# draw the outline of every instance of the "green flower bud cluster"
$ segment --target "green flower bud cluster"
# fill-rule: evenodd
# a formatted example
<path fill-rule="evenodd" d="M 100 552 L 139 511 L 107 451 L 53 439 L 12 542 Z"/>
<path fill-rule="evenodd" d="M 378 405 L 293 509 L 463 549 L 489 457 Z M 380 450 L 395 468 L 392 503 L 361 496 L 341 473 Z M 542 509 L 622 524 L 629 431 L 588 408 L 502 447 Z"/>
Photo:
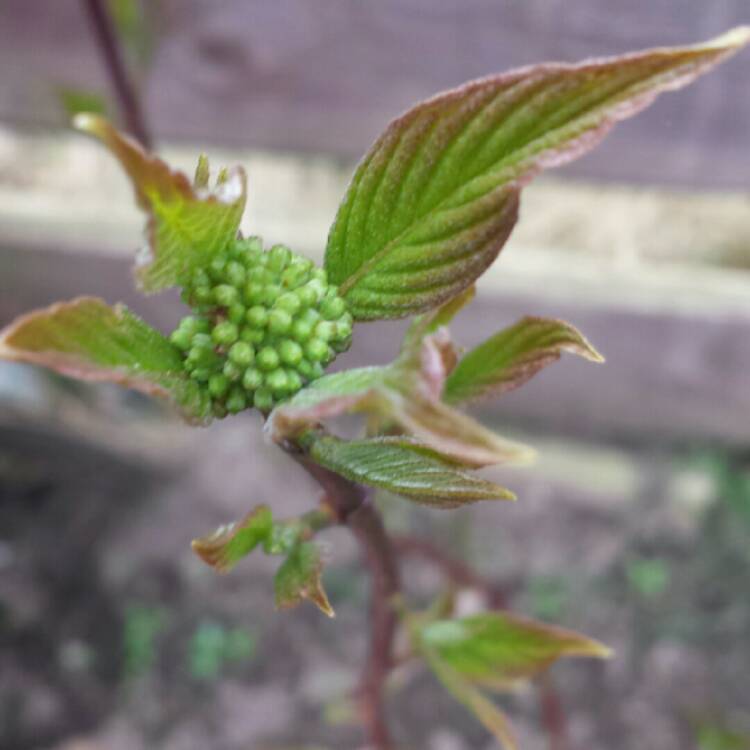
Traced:
<path fill-rule="evenodd" d="M 194 272 L 183 290 L 183 299 L 196 313 L 182 320 L 169 339 L 184 353 L 184 365 L 190 376 L 204 386 L 211 400 L 213 413 L 219 418 L 254 406 L 265 413 L 323 374 L 325 366 L 350 346 L 353 320 L 335 286 L 327 283 L 326 272 L 281 244 L 264 251 L 259 237 L 237 240 L 206 268 Z"/>

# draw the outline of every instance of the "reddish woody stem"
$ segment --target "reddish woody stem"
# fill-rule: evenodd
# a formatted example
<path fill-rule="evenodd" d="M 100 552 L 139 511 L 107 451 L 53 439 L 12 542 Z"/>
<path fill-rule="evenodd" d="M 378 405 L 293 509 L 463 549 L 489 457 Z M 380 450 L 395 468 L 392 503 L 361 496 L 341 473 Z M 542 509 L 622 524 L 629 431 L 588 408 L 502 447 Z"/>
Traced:
<path fill-rule="evenodd" d="M 147 128 L 138 96 L 127 71 L 115 29 L 102 0 L 83 0 L 83 4 L 89 18 L 110 78 L 126 127 L 145 149 L 151 149 L 152 142 Z"/>
<path fill-rule="evenodd" d="M 549 741 L 549 750 L 567 750 L 568 746 L 567 735 L 567 725 L 564 708 L 553 681 L 549 674 L 543 674 L 540 680 L 538 691 L 542 723 L 547 733 Z"/>
<path fill-rule="evenodd" d="M 341 524 L 349 527 L 359 542 L 372 578 L 370 598 L 370 647 L 362 677 L 359 694 L 362 717 L 373 750 L 392 750 L 393 744 L 388 726 L 383 694 L 387 677 L 394 664 L 393 649 L 397 621 L 392 602 L 400 590 L 399 556 L 421 557 L 434 565 L 454 584 L 483 591 L 491 608 L 505 608 L 516 586 L 502 586 L 484 577 L 465 563 L 448 555 L 427 540 L 409 536 L 390 538 L 367 489 L 314 463 L 296 443 L 281 444 L 322 487 L 325 493 L 324 501 Z M 543 724 L 548 734 L 550 750 L 566 750 L 568 745 L 564 709 L 551 679 L 545 675 L 539 686 L 539 698 Z"/>
<path fill-rule="evenodd" d="M 400 589 L 400 579 L 397 558 L 379 512 L 369 500 L 350 516 L 349 525 L 363 549 L 371 574 L 370 611 L 371 634 L 370 639 L 370 650 L 363 676 L 360 695 L 363 714 L 373 746 L 379 750 L 389 750 L 392 746 L 384 705 L 383 689 L 392 664 L 393 644 L 397 621 L 391 602 Z"/>
<path fill-rule="evenodd" d="M 387 721 L 383 695 L 386 680 L 392 664 L 392 653 L 397 621 L 391 602 L 400 589 L 400 578 L 396 553 L 378 512 L 372 502 L 368 490 L 316 464 L 298 450 L 298 446 L 284 445 L 286 449 L 322 487 L 325 493 L 324 501 L 336 515 L 340 523 L 349 527 L 359 542 L 371 575 L 370 608 L 370 646 L 362 677 L 359 694 L 362 717 L 373 750 L 391 750 L 393 745 Z"/>

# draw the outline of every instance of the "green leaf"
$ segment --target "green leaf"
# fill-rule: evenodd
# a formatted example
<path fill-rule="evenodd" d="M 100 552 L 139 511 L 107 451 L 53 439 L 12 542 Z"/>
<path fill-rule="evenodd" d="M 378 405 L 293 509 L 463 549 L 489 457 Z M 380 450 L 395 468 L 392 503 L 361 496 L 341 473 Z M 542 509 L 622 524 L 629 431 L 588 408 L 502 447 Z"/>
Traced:
<path fill-rule="evenodd" d="M 498 689 L 505 689 L 517 681 L 529 679 L 546 669 L 557 659 L 567 656 L 608 658 L 611 654 L 610 650 L 598 642 L 571 631 L 502 612 L 491 612 L 458 619 L 433 621 L 424 626 L 419 633 L 419 648 L 425 648 L 472 684 Z"/>
<path fill-rule="evenodd" d="M 382 438 L 348 441 L 332 437 L 323 437 L 315 440 L 310 447 L 310 457 L 319 464 L 353 481 L 391 491 L 419 503 L 436 508 L 451 508 L 483 500 L 512 500 L 516 497 L 507 489 L 462 470 L 440 458 L 436 452 L 408 438 Z"/>
<path fill-rule="evenodd" d="M 168 398 L 177 404 L 188 418 L 201 420 L 208 416 L 210 405 L 196 384 L 185 375 L 179 351 L 159 332 L 148 325 L 121 305 L 111 307 L 99 298 L 80 297 L 33 312 L 19 318 L 0 333 L 0 358 L 35 364 L 75 378 L 93 381 L 111 382 L 156 396 Z"/>
<path fill-rule="evenodd" d="M 659 93 L 683 87 L 750 41 L 750 27 L 742 27 L 700 46 L 661 48 L 625 56 L 587 61 L 577 65 L 547 63 L 480 79 L 421 103 L 391 123 L 358 166 L 330 232 L 324 265 L 332 282 L 338 284 L 356 320 L 400 317 L 429 309 L 464 290 L 493 262 L 509 235 L 517 217 L 519 190 L 543 169 L 560 166 L 590 151 L 617 122 L 632 116 L 652 103 Z"/>
<path fill-rule="evenodd" d="M 462 358 L 446 380 L 443 395 L 445 402 L 456 404 L 491 396 L 497 396 L 522 385 L 541 369 L 559 359 L 563 350 L 600 364 L 604 359 L 574 326 L 558 320 L 533 317 L 524 317 L 512 326 L 489 338 Z"/>
<path fill-rule="evenodd" d="M 519 750 L 510 723 L 505 715 L 495 703 L 434 653 L 425 650 L 423 654 L 428 664 L 444 686 L 453 696 L 458 701 L 471 711 L 480 722 L 498 741 L 504 750 Z"/>
<path fill-rule="evenodd" d="M 254 550 L 258 545 L 270 543 L 274 528 L 271 510 L 265 504 L 257 507 L 240 521 L 219 528 L 213 534 L 192 541 L 191 546 L 194 552 L 207 564 L 220 572 L 228 572 L 244 557 Z"/>
<path fill-rule="evenodd" d="M 136 276 L 143 290 L 151 293 L 171 286 L 182 285 L 192 271 L 206 266 L 237 234 L 246 199 L 246 176 L 241 166 L 220 173 L 215 190 L 211 191 L 207 188 L 208 167 L 205 156 L 199 165 L 201 179 L 193 186 L 185 174 L 171 169 L 161 160 L 143 151 L 135 141 L 122 135 L 103 118 L 92 114 L 79 114 L 73 121 L 77 128 L 100 139 L 117 158 L 133 184 L 138 205 L 148 214 L 147 243 L 144 256 L 137 263 Z"/>
<path fill-rule="evenodd" d="M 279 609 L 294 607 L 306 599 L 312 602 L 327 616 L 333 617 L 334 613 L 321 582 L 322 563 L 318 546 L 312 542 L 301 542 L 293 547 L 287 558 L 278 569 L 275 579 L 276 605 Z"/>

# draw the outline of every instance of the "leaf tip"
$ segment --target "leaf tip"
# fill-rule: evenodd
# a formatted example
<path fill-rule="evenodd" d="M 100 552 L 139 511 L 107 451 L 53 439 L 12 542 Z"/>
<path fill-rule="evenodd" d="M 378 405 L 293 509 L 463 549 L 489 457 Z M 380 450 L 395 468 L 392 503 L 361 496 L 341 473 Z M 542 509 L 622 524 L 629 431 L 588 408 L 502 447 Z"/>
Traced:
<path fill-rule="evenodd" d="M 215 571 L 219 573 L 224 573 L 228 572 L 229 568 L 225 563 L 215 543 L 211 544 L 211 539 L 205 537 L 194 539 L 189 543 L 194 554 Z"/>
<path fill-rule="evenodd" d="M 615 651 L 611 648 L 597 641 L 592 641 L 592 648 L 590 654 L 593 657 L 608 660 L 615 656 Z"/>
<path fill-rule="evenodd" d="M 581 356 L 582 356 L 589 361 L 596 364 L 603 364 L 606 362 L 606 358 L 596 349 L 590 344 L 585 349 L 581 351 Z"/>
<path fill-rule="evenodd" d="M 750 25 L 742 25 L 733 28 L 723 34 L 716 37 L 702 45 L 705 48 L 716 48 L 739 49 L 750 43 Z"/>
<path fill-rule="evenodd" d="M 73 128 L 81 132 L 95 137 L 101 140 L 105 140 L 107 136 L 107 131 L 111 129 L 109 122 L 102 116 L 96 113 L 90 112 L 79 112 L 71 120 Z"/>

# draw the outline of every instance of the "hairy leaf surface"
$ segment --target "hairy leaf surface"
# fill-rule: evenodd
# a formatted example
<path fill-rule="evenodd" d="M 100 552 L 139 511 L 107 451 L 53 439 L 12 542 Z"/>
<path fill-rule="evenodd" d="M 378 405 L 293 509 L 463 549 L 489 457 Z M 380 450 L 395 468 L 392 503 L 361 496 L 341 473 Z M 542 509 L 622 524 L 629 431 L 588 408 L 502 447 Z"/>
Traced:
<path fill-rule="evenodd" d="M 535 317 L 524 317 L 512 326 L 499 332 L 475 348 L 462 358 L 446 380 L 443 395 L 444 401 L 453 404 L 476 400 L 483 397 L 496 396 L 518 387 L 527 381 L 541 369 L 559 359 L 563 350 L 600 364 L 604 359 L 576 328 L 562 321 Z"/>
<path fill-rule="evenodd" d="M 184 374 L 180 353 L 164 336 L 121 305 L 109 306 L 103 300 L 92 297 L 79 297 L 68 302 L 58 303 L 22 316 L 0 333 L 0 358 L 8 359 L 42 366 L 63 374 L 85 380 L 116 383 L 152 395 L 169 398 L 180 407 L 189 419 L 202 419 L 207 416 L 209 405 L 197 386 Z"/>
<path fill-rule="evenodd" d="M 512 500 L 516 497 L 507 489 L 489 481 L 475 476 L 441 459 L 438 453 L 424 445 L 407 438 L 381 438 L 347 441 L 332 437 L 321 437 L 311 445 L 310 455 L 317 463 L 355 482 L 388 490 L 412 500 L 436 508 L 451 508 L 482 500 Z"/>
<path fill-rule="evenodd" d="M 517 219 L 519 189 L 541 170 L 562 165 L 586 153 L 599 143 L 616 122 L 634 115 L 653 102 L 658 94 L 685 86 L 748 42 L 750 31 L 745 26 L 699 46 L 654 49 L 620 57 L 591 60 L 576 64 L 542 64 L 480 79 L 422 102 L 391 123 L 362 160 L 354 175 L 329 235 L 325 263 L 330 280 L 339 285 L 356 320 L 400 317 L 432 308 L 469 286 L 497 256 Z"/>
<path fill-rule="evenodd" d="M 241 166 L 220 173 L 215 191 L 208 190 L 208 163 L 205 157 L 200 159 L 194 186 L 184 173 L 172 169 L 163 161 L 147 153 L 133 140 L 121 134 L 104 118 L 90 114 L 79 114 L 74 121 L 75 127 L 100 139 L 117 158 L 133 184 L 138 206 L 148 214 L 147 245 L 137 263 L 136 276 L 143 290 L 153 292 L 183 283 L 192 271 L 202 268 L 236 236 L 246 201 L 246 176 Z"/>

